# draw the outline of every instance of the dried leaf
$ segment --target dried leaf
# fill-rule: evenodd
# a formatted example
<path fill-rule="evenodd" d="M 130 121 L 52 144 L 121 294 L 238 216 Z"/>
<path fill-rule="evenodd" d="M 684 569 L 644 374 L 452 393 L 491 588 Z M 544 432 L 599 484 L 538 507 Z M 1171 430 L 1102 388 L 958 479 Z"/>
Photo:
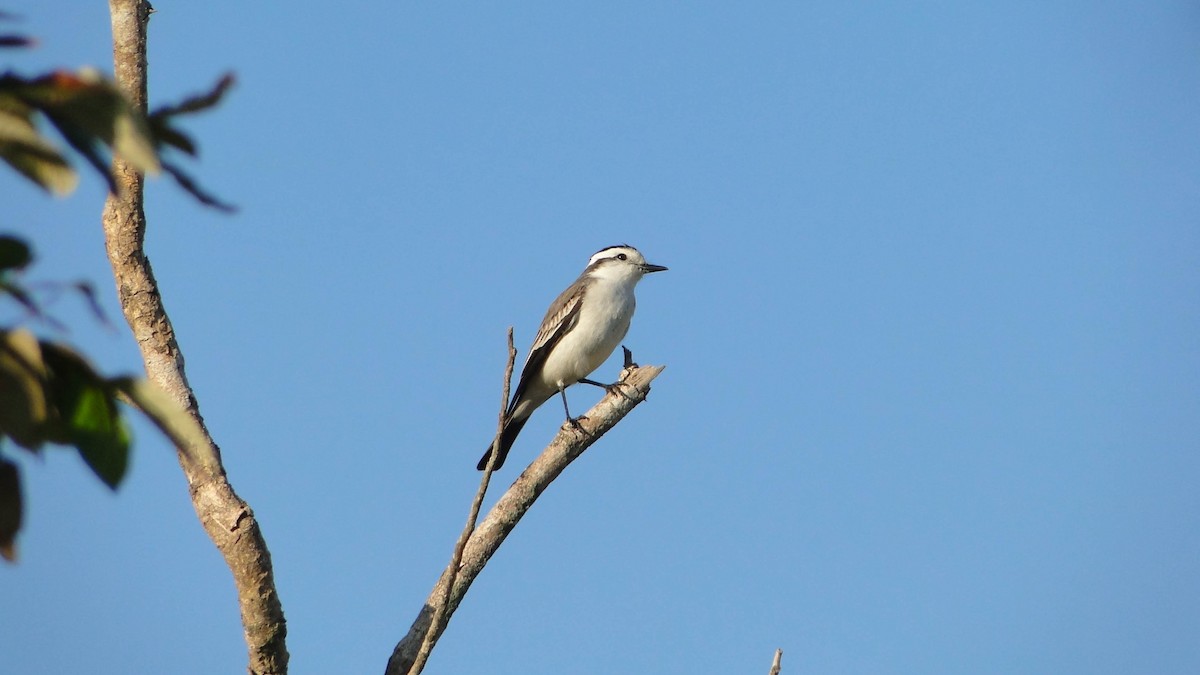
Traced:
<path fill-rule="evenodd" d="M 29 311 L 35 317 L 46 318 L 41 309 L 24 288 L 16 284 L 0 279 L 0 293 L 8 294 L 15 300 Z"/>
<path fill-rule="evenodd" d="M 88 281 L 78 281 L 70 286 L 78 291 L 84 298 L 95 319 L 104 326 L 111 326 L 97 298 L 94 287 Z"/>
<path fill-rule="evenodd" d="M 194 142 L 185 134 L 163 123 L 157 123 L 151 119 L 152 131 L 158 144 L 173 147 L 191 156 L 195 156 L 198 152 Z"/>
<path fill-rule="evenodd" d="M 29 82 L 22 92 L 23 100 L 41 111 L 74 147 L 95 165 L 98 157 L 96 141 L 105 143 L 118 155 L 139 170 L 152 175 L 159 172 L 159 163 L 147 122 L 112 82 L 89 70 L 84 70 L 77 73 L 58 71 Z M 104 172 L 108 172 L 105 163 L 101 161 Z"/>
<path fill-rule="evenodd" d="M 0 332 L 0 431 L 12 438 L 17 444 L 31 450 L 39 449 L 46 439 L 44 427 L 49 417 L 46 394 L 44 388 L 45 369 L 38 341 L 32 333 L 24 329 Z"/>
<path fill-rule="evenodd" d="M 11 461 L 0 459 L 0 556 L 9 562 L 15 562 L 17 555 L 15 539 L 22 523 L 22 498 L 18 466 Z"/>
<path fill-rule="evenodd" d="M 24 269 L 32 260 L 32 253 L 30 248 L 22 239 L 5 235 L 0 235 L 0 271 Z"/>
<path fill-rule="evenodd" d="M 176 105 L 161 106 L 150 115 L 150 120 L 164 120 L 177 115 L 197 112 L 216 106 L 235 82 L 234 76 L 230 73 L 226 73 L 209 92 L 188 98 Z"/>
<path fill-rule="evenodd" d="M 181 169 L 172 163 L 163 160 L 162 166 L 166 173 L 170 175 L 182 188 L 204 205 L 229 213 L 237 212 L 237 207 L 221 201 L 213 195 L 205 191 L 189 176 Z"/>
<path fill-rule="evenodd" d="M 12 100 L 6 101 L 4 93 L 0 93 L 0 157 L 24 176 L 55 195 L 63 196 L 73 191 L 78 182 L 78 176 L 54 146 L 39 135 L 31 120 L 31 110 L 26 107 L 24 111 Z"/>
<path fill-rule="evenodd" d="M 122 394 L 154 424 L 163 432 L 180 451 L 190 456 L 196 456 L 192 448 L 202 446 L 207 443 L 207 436 L 197 420 L 178 403 L 159 387 L 146 379 L 118 378 L 110 381 L 111 385 Z"/>
<path fill-rule="evenodd" d="M 0 47 L 30 47 L 36 44 L 36 41 L 28 37 L 17 35 L 0 35 Z"/>

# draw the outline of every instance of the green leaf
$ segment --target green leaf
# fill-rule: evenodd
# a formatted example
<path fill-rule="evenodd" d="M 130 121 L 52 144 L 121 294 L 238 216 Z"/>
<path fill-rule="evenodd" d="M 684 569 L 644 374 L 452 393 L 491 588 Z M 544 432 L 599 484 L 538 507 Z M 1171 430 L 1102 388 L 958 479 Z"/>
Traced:
<path fill-rule="evenodd" d="M 80 389 L 78 398 L 69 423 L 72 430 L 74 443 L 85 461 L 105 484 L 114 489 L 119 485 L 127 470 L 131 437 L 127 426 L 121 417 L 112 397 L 101 387 L 88 386 Z"/>
<path fill-rule="evenodd" d="M 18 466 L 12 462 L 4 459 L 0 459 L 0 556 L 10 562 L 14 562 L 16 558 L 16 549 L 15 538 L 20 529 L 22 522 L 22 498 Z"/>
<path fill-rule="evenodd" d="M 111 388 L 80 355 L 66 347 L 44 342 L 40 345 L 48 373 L 46 391 L 58 414 L 47 428 L 47 438 L 55 442 L 73 445 L 78 449 L 83 459 L 104 483 L 115 489 L 124 477 L 128 466 L 130 434 L 118 408 Z"/>
<path fill-rule="evenodd" d="M 10 269 L 21 269 L 27 266 L 32 260 L 31 250 L 25 242 L 18 238 L 4 235 L 0 235 L 0 272 Z"/>

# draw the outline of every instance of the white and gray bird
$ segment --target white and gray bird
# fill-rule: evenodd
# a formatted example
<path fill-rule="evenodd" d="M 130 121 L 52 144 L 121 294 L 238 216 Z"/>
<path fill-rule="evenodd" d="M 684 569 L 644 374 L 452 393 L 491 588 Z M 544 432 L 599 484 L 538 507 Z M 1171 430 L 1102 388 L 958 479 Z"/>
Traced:
<path fill-rule="evenodd" d="M 556 393 L 561 395 L 568 421 L 572 421 L 564 390 L 578 382 L 604 387 L 608 386 L 585 379 L 608 358 L 627 333 L 636 305 L 634 287 L 645 274 L 667 270 L 665 266 L 649 264 L 638 250 L 627 244 L 602 249 L 593 255 L 584 271 L 550 306 L 533 341 L 518 384 L 507 409 L 501 433 L 495 470 L 502 466 L 515 439 L 534 411 Z M 487 467 L 492 449 L 490 445 L 476 467 L 481 471 Z"/>

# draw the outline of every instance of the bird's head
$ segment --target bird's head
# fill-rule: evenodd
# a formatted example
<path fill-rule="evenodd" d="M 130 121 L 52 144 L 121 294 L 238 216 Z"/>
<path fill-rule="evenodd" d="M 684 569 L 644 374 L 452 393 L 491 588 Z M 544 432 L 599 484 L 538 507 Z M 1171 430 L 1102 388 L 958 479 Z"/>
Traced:
<path fill-rule="evenodd" d="M 646 274 L 667 270 L 667 267 L 648 263 L 643 256 L 636 248 L 626 245 L 605 247 L 591 256 L 586 272 L 589 276 L 617 280 L 622 280 L 626 279 L 636 281 Z"/>

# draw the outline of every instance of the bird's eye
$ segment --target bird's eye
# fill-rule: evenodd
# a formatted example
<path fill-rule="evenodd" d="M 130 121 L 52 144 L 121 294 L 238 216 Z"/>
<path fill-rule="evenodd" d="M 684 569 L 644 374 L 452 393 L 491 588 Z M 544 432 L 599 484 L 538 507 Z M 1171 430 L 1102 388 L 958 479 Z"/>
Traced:
<path fill-rule="evenodd" d="M 622 253 L 617 255 L 618 259 L 623 261 L 627 260 L 628 256 L 626 254 Z"/>

